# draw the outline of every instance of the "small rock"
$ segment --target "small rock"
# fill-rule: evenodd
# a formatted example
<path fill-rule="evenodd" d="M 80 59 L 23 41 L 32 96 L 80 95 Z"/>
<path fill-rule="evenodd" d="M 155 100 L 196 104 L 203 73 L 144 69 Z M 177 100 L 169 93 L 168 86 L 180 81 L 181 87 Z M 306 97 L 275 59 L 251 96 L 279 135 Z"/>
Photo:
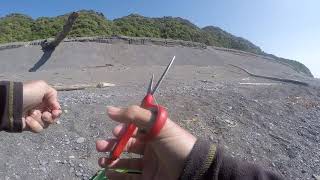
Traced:
<path fill-rule="evenodd" d="M 79 138 L 75 141 L 79 144 L 84 143 L 86 139 L 82 137 Z"/>
<path fill-rule="evenodd" d="M 307 173 L 306 172 L 304 169 L 300 171 L 303 173 Z"/>
<path fill-rule="evenodd" d="M 43 166 L 39 168 L 41 171 L 46 172 L 47 171 L 45 167 L 43 167 Z"/>
<path fill-rule="evenodd" d="M 40 161 L 40 165 L 43 166 L 47 165 L 48 163 L 48 161 Z"/>
<path fill-rule="evenodd" d="M 65 109 L 63 112 L 66 114 L 68 113 L 68 110 Z"/>
<path fill-rule="evenodd" d="M 73 173 L 75 169 L 72 167 L 69 169 L 70 174 L 71 173 Z"/>
<path fill-rule="evenodd" d="M 103 82 L 101 82 L 97 84 L 97 88 L 111 87 L 114 87 L 116 85 L 114 84 Z"/>
<path fill-rule="evenodd" d="M 82 167 L 83 167 L 83 165 L 81 163 L 77 166 Z"/>
<path fill-rule="evenodd" d="M 76 176 L 78 177 L 82 176 L 82 173 L 80 172 L 76 172 Z"/>
<path fill-rule="evenodd" d="M 209 138 L 212 142 L 214 139 L 214 138 L 211 134 Z"/>
<path fill-rule="evenodd" d="M 69 156 L 69 159 L 74 159 L 76 157 L 74 156 Z"/>
<path fill-rule="evenodd" d="M 61 163 L 61 161 L 60 160 L 56 160 L 53 162 L 57 163 Z"/>
<path fill-rule="evenodd" d="M 320 176 L 318 175 L 313 174 L 312 177 L 316 180 L 320 180 Z"/>
<path fill-rule="evenodd" d="M 56 120 L 56 124 L 59 124 L 57 125 L 61 124 L 61 122 L 59 119 L 57 122 Z"/>
<path fill-rule="evenodd" d="M 83 173 L 83 169 L 78 170 L 82 173 Z"/>

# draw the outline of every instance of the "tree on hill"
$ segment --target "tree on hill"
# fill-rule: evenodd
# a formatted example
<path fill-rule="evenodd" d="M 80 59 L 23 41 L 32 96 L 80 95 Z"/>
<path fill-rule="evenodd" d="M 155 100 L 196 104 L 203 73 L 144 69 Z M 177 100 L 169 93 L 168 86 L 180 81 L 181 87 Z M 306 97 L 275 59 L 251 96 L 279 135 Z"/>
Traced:
<path fill-rule="evenodd" d="M 276 56 L 265 53 L 257 46 L 243 38 L 235 36 L 217 27 L 212 26 L 208 26 L 201 29 L 189 21 L 179 17 L 148 18 L 137 14 L 132 14 L 112 21 L 107 19 L 104 14 L 90 10 L 82 10 L 77 12 L 80 14 L 68 37 L 100 36 L 121 35 L 139 37 L 144 37 L 165 38 L 189 41 L 200 42 L 210 46 L 215 46 L 240 50 L 266 56 L 272 57 L 283 63 L 289 64 L 297 70 L 309 76 L 313 77 L 309 69 L 299 62 L 276 57 Z M 30 17 L 22 14 L 10 14 L 0 19 L 0 43 L 23 41 L 28 41 L 38 39 L 43 39 L 53 37 L 61 30 L 69 14 L 55 17 L 41 17 L 34 20 Z"/>

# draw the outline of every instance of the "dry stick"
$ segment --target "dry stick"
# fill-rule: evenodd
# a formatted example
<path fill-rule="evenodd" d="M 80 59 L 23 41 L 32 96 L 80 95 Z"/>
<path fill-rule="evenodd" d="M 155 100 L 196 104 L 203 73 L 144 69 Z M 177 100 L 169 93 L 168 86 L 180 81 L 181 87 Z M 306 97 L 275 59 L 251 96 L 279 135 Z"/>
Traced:
<path fill-rule="evenodd" d="M 112 87 L 116 85 L 109 83 L 105 83 L 101 82 L 97 84 L 83 84 L 67 85 L 52 85 L 52 87 L 58 91 L 67 91 L 82 90 L 90 88 L 97 88 Z"/>
<path fill-rule="evenodd" d="M 290 83 L 298 85 L 309 86 L 309 84 L 305 82 L 289 79 L 279 78 L 266 76 L 258 75 L 252 73 L 243 68 L 240 67 L 232 64 L 229 64 L 229 65 L 237 68 L 243 71 L 249 75 L 254 77 L 267 79 L 281 82 Z"/>
<path fill-rule="evenodd" d="M 96 86 L 91 85 L 69 85 L 65 86 L 57 85 L 52 85 L 52 87 L 58 91 L 70 91 L 79 90 L 83 90 L 87 88 L 92 88 Z"/>

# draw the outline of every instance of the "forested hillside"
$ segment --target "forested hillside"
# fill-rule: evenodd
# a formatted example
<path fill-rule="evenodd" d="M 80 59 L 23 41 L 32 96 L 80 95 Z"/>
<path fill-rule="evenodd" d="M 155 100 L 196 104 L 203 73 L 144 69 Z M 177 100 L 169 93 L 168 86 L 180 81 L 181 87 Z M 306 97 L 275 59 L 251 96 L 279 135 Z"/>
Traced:
<path fill-rule="evenodd" d="M 134 14 L 113 20 L 109 20 L 101 13 L 93 11 L 82 10 L 77 21 L 69 35 L 69 37 L 95 36 L 104 35 L 108 36 L 115 35 L 121 35 L 139 37 L 150 37 L 176 39 L 189 41 L 200 42 L 210 46 L 215 46 L 240 50 L 257 54 L 271 56 L 284 63 L 289 64 L 299 71 L 311 77 L 312 75 L 308 68 L 299 62 L 276 57 L 265 53 L 257 46 L 243 38 L 235 36 L 217 27 L 209 26 L 202 28 L 198 27 L 186 19 L 174 17 L 150 18 Z M 11 14 L 4 17 L 0 18 L 0 43 L 14 42 L 19 41 L 27 41 L 46 38 L 53 37 L 61 30 L 69 14 L 55 17 L 42 17 L 35 19 L 23 14 Z"/>

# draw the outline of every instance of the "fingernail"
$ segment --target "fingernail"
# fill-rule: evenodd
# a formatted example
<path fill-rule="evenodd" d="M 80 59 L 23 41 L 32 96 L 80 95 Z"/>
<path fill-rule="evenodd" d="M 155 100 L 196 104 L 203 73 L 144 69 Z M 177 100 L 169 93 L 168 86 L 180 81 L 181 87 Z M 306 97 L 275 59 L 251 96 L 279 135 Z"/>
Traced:
<path fill-rule="evenodd" d="M 32 115 L 35 116 L 38 114 L 36 110 L 32 112 Z"/>
<path fill-rule="evenodd" d="M 119 113 L 121 109 L 116 107 L 111 106 L 107 106 L 107 113 L 113 115 L 117 115 Z"/>

